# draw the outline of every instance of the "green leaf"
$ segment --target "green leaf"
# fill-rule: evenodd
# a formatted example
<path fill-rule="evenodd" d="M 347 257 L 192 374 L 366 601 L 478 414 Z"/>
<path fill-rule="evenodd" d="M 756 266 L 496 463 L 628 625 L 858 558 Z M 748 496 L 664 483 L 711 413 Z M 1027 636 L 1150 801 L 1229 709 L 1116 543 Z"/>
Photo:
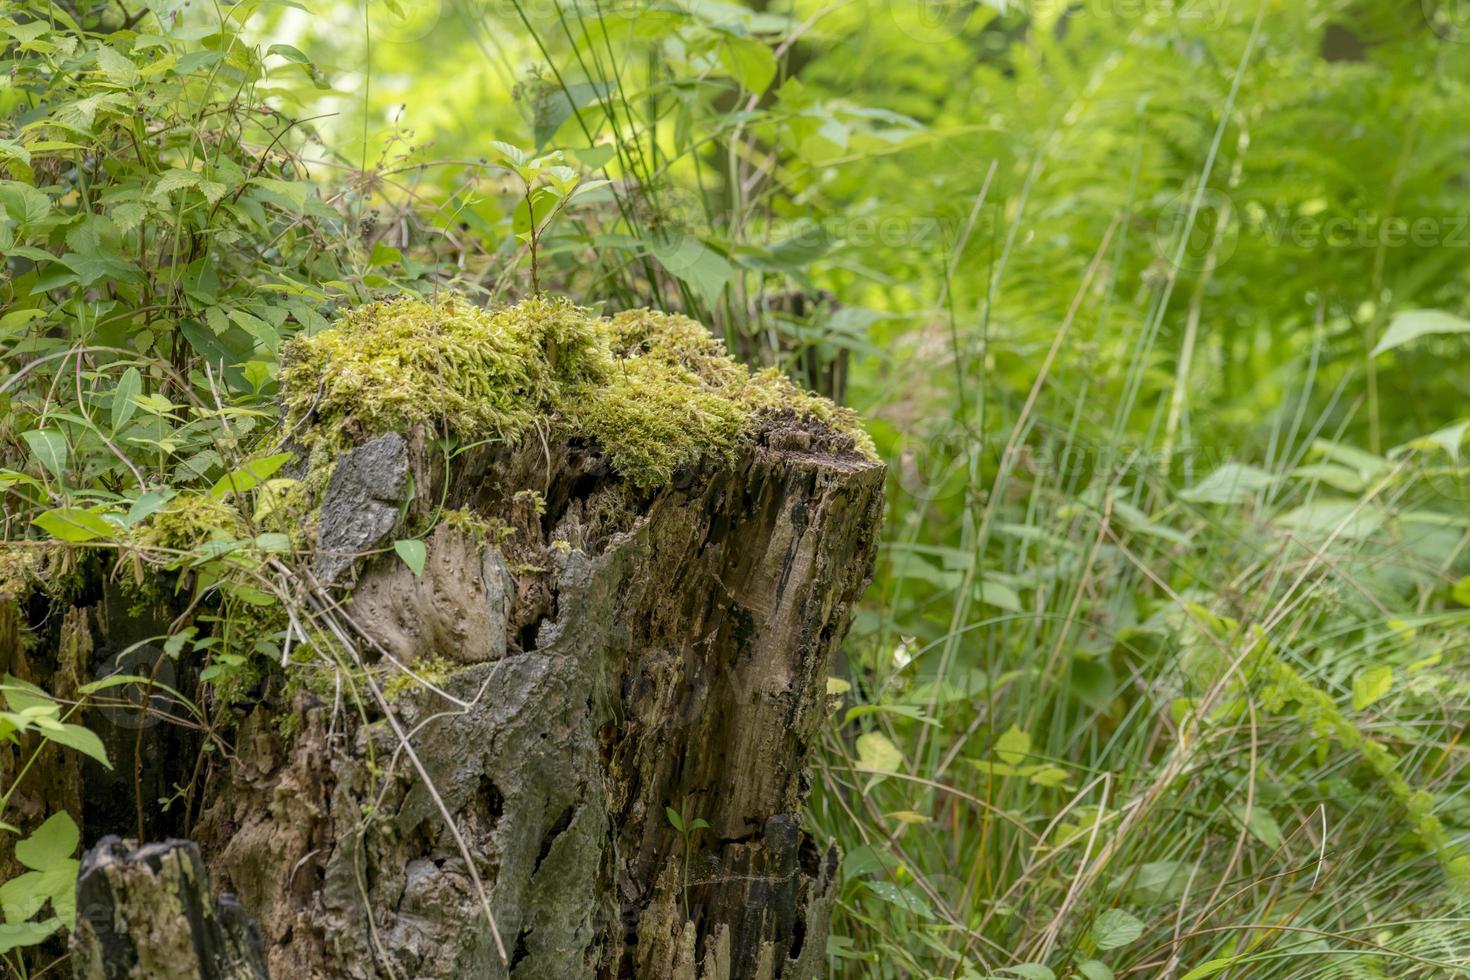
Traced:
<path fill-rule="evenodd" d="M 180 168 L 174 168 L 165 172 L 154 187 L 153 196 L 158 199 L 165 200 L 174 191 L 191 187 L 197 186 L 201 178 L 199 173 L 191 170 Z"/>
<path fill-rule="evenodd" d="M 277 55 L 294 64 L 308 65 L 312 62 L 303 52 L 291 45 L 283 43 L 274 43 L 269 46 L 266 52 L 267 56 L 272 55 Z"/>
<path fill-rule="evenodd" d="M 897 772 L 904 763 L 902 752 L 884 735 L 878 732 L 868 732 L 856 738 L 856 747 L 860 763 L 864 768 L 878 772 Z"/>
<path fill-rule="evenodd" d="M 138 69 L 129 58 L 110 47 L 104 45 L 97 48 L 97 58 L 99 67 L 108 80 L 125 87 L 129 87 L 138 82 L 140 75 Z"/>
<path fill-rule="evenodd" d="M 1076 965 L 1077 970 L 1085 980 L 1114 980 L 1115 975 L 1110 967 L 1098 960 L 1087 959 L 1079 961 Z"/>
<path fill-rule="evenodd" d="M 1188 502 L 1219 504 L 1239 504 L 1250 500 L 1255 494 L 1272 488 L 1278 479 L 1270 473 L 1250 464 L 1228 463 L 1218 468 L 1197 484 L 1180 493 L 1180 497 Z"/>
<path fill-rule="evenodd" d="M 1143 864 L 1135 873 L 1123 872 L 1114 878 L 1110 886 L 1115 889 L 1128 888 L 1130 894 L 1139 902 L 1145 904 L 1178 898 L 1183 892 L 1189 878 L 1189 868 L 1180 861 L 1157 861 Z"/>
<path fill-rule="evenodd" d="M 394 550 L 416 577 L 421 575 L 426 561 L 426 546 L 422 540 L 412 539 L 401 539 L 394 542 Z"/>
<path fill-rule="evenodd" d="M 1121 909 L 1107 909 L 1095 920 L 1090 931 L 1091 936 L 1098 950 L 1105 951 L 1115 949 L 1130 944 L 1142 934 L 1145 925 L 1138 918 Z"/>
<path fill-rule="evenodd" d="M 606 85 L 578 81 L 565 86 L 548 84 L 541 87 L 534 95 L 531 106 L 533 139 L 538 152 L 554 138 L 561 125 L 578 110 L 595 104 L 605 96 L 609 89 Z"/>
<path fill-rule="evenodd" d="M 30 308 L 12 311 L 0 317 L 0 337 L 4 337 L 21 328 L 32 321 L 47 316 L 47 309 Z"/>
<path fill-rule="evenodd" d="M 66 812 L 62 811 L 52 815 L 27 838 L 16 843 L 14 849 L 15 858 L 31 870 L 44 871 L 72 857 L 80 841 L 80 832 L 72 819 Z"/>
<path fill-rule="evenodd" d="M 129 421 L 137 407 L 134 398 L 142 392 L 141 376 L 136 367 L 130 367 L 121 376 L 114 390 L 111 407 L 112 431 L 117 432 Z"/>
<path fill-rule="evenodd" d="M 881 899 L 907 912 L 931 919 L 934 914 L 927 901 L 922 897 L 909 889 L 901 887 L 887 880 L 870 880 L 863 883 L 871 892 Z"/>
<path fill-rule="evenodd" d="M 1418 309 L 1405 311 L 1396 314 L 1384 335 L 1370 354 L 1375 357 L 1409 343 L 1423 336 L 1459 334 L 1470 332 L 1470 321 L 1443 311 Z"/>
<path fill-rule="evenodd" d="M 726 38 L 721 50 L 721 63 L 735 80 L 745 89 L 757 95 L 763 93 L 775 77 L 777 70 L 777 62 L 773 52 L 766 44 L 755 38 L 730 36 Z"/>
<path fill-rule="evenodd" d="M 62 922 L 57 916 L 37 922 L 10 922 L 0 923 L 0 955 L 15 949 L 38 944 L 48 938 L 62 926 Z"/>
<path fill-rule="evenodd" d="M 1006 584 L 987 577 L 982 579 L 978 586 L 979 599 L 984 603 L 1009 612 L 1022 612 L 1022 605 L 1020 595 L 1015 589 Z"/>
<path fill-rule="evenodd" d="M 680 814 L 671 807 L 666 806 L 665 810 L 666 816 L 670 824 L 681 834 L 685 832 L 685 827 L 684 822 Z"/>
<path fill-rule="evenodd" d="M 68 467 L 69 457 L 69 449 L 66 437 L 57 429 L 42 429 L 23 432 L 22 437 L 30 448 L 32 453 L 52 475 L 58 479 L 62 479 Z"/>
<path fill-rule="evenodd" d="M 1027 980 L 1056 980 L 1054 972 L 1049 968 L 1041 964 L 1033 963 L 1025 963 L 1009 967 L 1001 968 L 1000 972 L 1012 975 Z"/>
<path fill-rule="evenodd" d="M 1352 686 L 1352 705 L 1354 711 L 1362 711 L 1378 701 L 1390 692 L 1393 686 L 1394 674 L 1391 666 L 1381 665 L 1360 670 L 1354 678 Z"/>
<path fill-rule="evenodd" d="M 1242 803 L 1231 806 L 1230 811 L 1237 821 L 1245 825 L 1248 832 L 1262 844 L 1274 850 L 1281 845 L 1283 837 L 1280 825 L 1269 810 L 1258 804 L 1251 808 L 1249 819 L 1246 819 L 1246 806 Z"/>
<path fill-rule="evenodd" d="M 96 760 L 110 770 L 112 767 L 103 744 L 97 735 L 83 726 L 72 724 L 63 724 L 60 731 L 48 730 L 41 732 L 44 738 L 73 749 Z"/>
<path fill-rule="evenodd" d="M 528 153 L 509 143 L 501 141 L 491 141 L 490 146 L 500 154 L 502 158 L 516 168 L 524 166 L 529 160 Z"/>
<path fill-rule="evenodd" d="M 725 286 L 733 278 L 734 270 L 728 261 L 693 235 L 679 233 L 668 240 L 654 244 L 651 249 L 654 256 L 666 270 L 689 285 L 708 305 L 713 306 L 718 300 Z"/>
<path fill-rule="evenodd" d="M 1031 751 L 1031 739 L 1029 735 L 1013 724 L 1008 730 L 999 737 L 995 746 L 995 754 L 1005 762 L 1011 765 L 1019 765 Z"/>
<path fill-rule="evenodd" d="M 253 489 L 269 478 L 295 456 L 292 452 L 271 455 L 247 462 L 230 473 L 220 478 L 211 489 L 210 494 L 217 499 L 223 499 L 231 493 L 242 493 Z"/>
<path fill-rule="evenodd" d="M 20 225 L 27 225 L 41 220 L 49 214 L 52 206 L 50 198 L 44 193 L 31 185 L 19 181 L 9 180 L 0 180 L 0 206 L 11 219 Z"/>
<path fill-rule="evenodd" d="M 616 155 L 616 148 L 610 144 L 599 144 L 592 147 L 573 149 L 572 154 L 588 169 L 594 171 L 600 169 Z"/>
<path fill-rule="evenodd" d="M 1187 972 L 1180 980 L 1197 980 L 1217 974 L 1232 966 L 1239 958 L 1234 956 L 1209 960 L 1203 963 Z"/>
<path fill-rule="evenodd" d="M 35 708 L 45 708 L 60 709 L 55 701 L 44 691 L 35 685 L 6 673 L 0 689 L 4 691 L 6 705 L 13 711 L 20 712 Z"/>
<path fill-rule="evenodd" d="M 98 514 L 85 510 L 70 508 L 58 508 L 43 513 L 33 519 L 32 523 L 58 540 L 75 543 L 101 538 L 111 538 L 117 529 Z"/>

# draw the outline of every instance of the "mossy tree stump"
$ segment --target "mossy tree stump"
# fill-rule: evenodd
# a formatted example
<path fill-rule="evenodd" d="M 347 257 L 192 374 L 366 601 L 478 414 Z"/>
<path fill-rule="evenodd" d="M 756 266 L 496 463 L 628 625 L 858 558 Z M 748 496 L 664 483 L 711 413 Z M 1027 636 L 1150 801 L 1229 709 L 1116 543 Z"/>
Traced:
<path fill-rule="evenodd" d="M 652 494 L 631 493 L 592 445 L 536 443 L 461 460 L 445 486 L 416 433 L 400 441 L 412 479 L 496 527 L 515 528 L 499 546 L 448 522 L 429 535 L 426 565 L 417 577 L 392 555 L 369 562 L 352 590 L 357 625 L 402 664 L 436 664 L 431 682 L 466 707 L 414 684 L 396 695 L 394 712 L 477 862 L 508 957 L 503 967 L 455 840 L 383 720 L 334 734 L 330 703 L 302 699 L 303 729 L 289 746 L 273 735 L 269 711 L 247 722 L 240 745 L 260 745 L 221 794 L 201 831 L 219 876 L 260 919 L 275 976 L 794 978 L 821 975 L 837 854 L 798 829 L 809 784 L 808 755 L 829 709 L 825 679 L 850 609 L 866 584 L 881 507 L 882 468 L 835 441 L 831 432 L 793 418 L 772 418 L 735 464 L 705 467 Z M 708 827 L 681 835 L 666 814 L 668 808 Z M 528 487 L 543 493 L 544 510 L 517 493 Z M 366 763 L 371 754 L 391 776 L 375 780 Z"/>
<path fill-rule="evenodd" d="M 259 925 L 265 959 L 276 978 L 808 978 L 823 974 L 838 854 L 800 829 L 812 748 L 832 707 L 825 688 L 834 653 L 870 574 L 882 512 L 883 470 L 850 413 L 800 391 L 774 372 L 752 376 L 691 320 L 641 312 L 601 320 L 562 302 L 539 299 L 492 314 L 460 302 L 371 306 L 285 352 L 288 445 L 296 450 L 295 489 L 229 534 L 288 533 L 302 558 L 274 566 L 294 590 L 266 614 L 289 624 L 294 645 L 243 703 L 224 764 L 207 766 L 186 827 L 149 823 L 148 834 L 186 832 L 198 843 L 216 888 L 232 893 Z M 110 801 L 80 801 L 84 838 L 130 833 L 128 787 L 112 784 Z M 187 548 L 192 516 L 176 503 L 153 522 L 173 550 Z M 410 567 L 390 546 L 401 539 L 422 540 L 422 567 Z M 205 501 L 210 526 L 236 521 Z"/>

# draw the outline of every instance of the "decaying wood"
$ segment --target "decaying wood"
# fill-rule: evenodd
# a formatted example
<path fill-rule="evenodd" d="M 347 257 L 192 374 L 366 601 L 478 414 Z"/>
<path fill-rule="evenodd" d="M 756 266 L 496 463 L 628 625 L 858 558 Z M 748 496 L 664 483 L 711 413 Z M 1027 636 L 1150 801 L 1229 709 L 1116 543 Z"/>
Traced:
<path fill-rule="evenodd" d="M 199 850 L 193 842 L 176 840 L 136 847 L 108 835 L 85 855 L 77 884 L 78 920 L 71 939 L 74 977 L 83 980 L 263 980 L 268 976 L 258 931 L 247 913 L 229 896 L 213 897 Z"/>
<path fill-rule="evenodd" d="M 241 760 L 199 831 L 217 873 L 259 919 L 276 977 L 494 977 L 801 978 L 821 974 L 838 855 L 800 830 L 800 811 L 809 789 L 808 754 L 829 708 L 825 684 L 833 652 L 868 578 L 881 509 L 882 469 L 822 428 L 775 417 L 738 465 L 683 474 L 676 487 L 641 498 L 613 476 L 593 449 L 532 439 L 515 452 L 469 454 L 445 480 L 415 433 L 403 440 L 421 502 L 441 500 L 493 522 L 486 542 L 445 524 L 433 533 L 421 578 L 389 556 L 362 571 L 348 616 L 398 662 L 456 664 L 434 684 L 467 708 L 422 687 L 400 696 L 393 710 L 469 845 L 509 956 L 502 965 L 459 850 L 385 722 L 351 726 L 325 702 L 298 702 L 305 723 L 293 743 L 275 736 L 272 712 L 263 708 L 246 722 L 236 749 Z M 665 814 L 669 807 L 706 828 L 682 836 Z"/>
<path fill-rule="evenodd" d="M 316 568 L 341 626 L 382 682 L 403 664 L 423 679 L 393 686 L 390 717 L 360 689 L 325 693 L 268 676 L 222 749 L 201 758 L 206 735 L 123 711 L 88 711 L 84 721 L 103 735 L 114 769 L 60 755 L 38 767 L 16 797 L 26 827 L 59 808 L 74 813 L 88 842 L 104 834 L 192 837 L 131 851 L 109 838 L 88 856 L 73 963 L 78 977 L 238 977 L 315 978 L 651 978 L 655 980 L 794 980 L 822 975 L 838 854 L 800 829 L 810 782 L 808 756 L 831 706 L 825 690 L 832 657 L 870 573 L 882 508 L 882 467 L 855 450 L 849 438 L 796 416 L 771 414 L 734 464 L 718 460 L 676 475 L 672 487 L 640 492 L 618 477 L 595 446 L 536 433 L 515 446 L 482 446 L 446 460 L 417 429 L 369 441 L 339 461 L 322 512 L 321 540 L 339 554 Z M 67 696 L 82 682 L 108 672 L 174 668 L 141 640 L 164 633 L 179 609 L 137 610 L 105 583 L 77 594 L 65 614 L 48 619 L 36 655 L 23 654 L 11 623 L 7 668 Z M 385 547 L 401 527 L 393 493 L 415 487 L 407 520 L 434 524 L 420 576 L 393 555 L 351 563 L 339 555 Z M 473 882 L 482 881 L 506 953 L 503 961 Z M 210 899 L 203 867 L 217 888 L 238 895 L 239 906 Z M 239 920 L 246 912 L 259 927 L 260 960 Z M 194 691 L 198 679 L 168 675 L 167 682 Z M 189 786 L 166 811 L 157 802 Z M 148 965 L 181 961 L 180 973 Z M 394 731 L 407 732 L 415 761 Z"/>

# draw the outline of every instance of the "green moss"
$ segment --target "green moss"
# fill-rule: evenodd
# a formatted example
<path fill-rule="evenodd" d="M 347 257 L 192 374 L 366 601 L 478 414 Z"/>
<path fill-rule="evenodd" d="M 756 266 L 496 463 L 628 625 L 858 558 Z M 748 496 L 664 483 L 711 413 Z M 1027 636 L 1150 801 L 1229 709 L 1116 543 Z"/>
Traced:
<path fill-rule="evenodd" d="M 48 543 L 28 547 L 17 545 L 0 550 L 0 601 L 22 602 L 45 580 L 49 562 L 53 560 L 60 549 Z"/>
<path fill-rule="evenodd" d="M 207 493 L 192 493 L 178 495 L 163 509 L 153 515 L 136 530 L 136 542 L 144 547 L 177 552 L 190 552 L 210 540 L 235 540 L 248 534 L 245 524 L 236 507 Z"/>
<path fill-rule="evenodd" d="M 850 438 L 855 449 L 872 457 L 872 446 L 851 412 L 804 392 L 774 370 L 751 376 L 701 325 L 684 317 L 639 310 L 600 320 L 564 299 L 541 297 L 491 312 L 454 297 L 435 304 L 407 299 L 369 305 L 348 313 L 332 329 L 293 341 L 285 352 L 282 375 L 287 393 L 288 422 L 309 451 L 339 439 L 349 417 L 371 434 L 430 422 L 468 441 L 517 439 L 532 426 L 543 422 L 600 443 L 615 468 L 637 487 L 666 484 L 675 471 L 707 457 L 730 458 L 764 413 L 793 413 Z"/>
<path fill-rule="evenodd" d="M 387 679 L 382 682 L 382 690 L 385 698 L 390 701 L 397 701 L 410 692 L 425 689 L 424 682 L 438 686 L 446 683 L 463 666 L 445 658 L 434 656 L 417 659 L 412 665 L 413 675 L 397 667 L 377 668 Z"/>

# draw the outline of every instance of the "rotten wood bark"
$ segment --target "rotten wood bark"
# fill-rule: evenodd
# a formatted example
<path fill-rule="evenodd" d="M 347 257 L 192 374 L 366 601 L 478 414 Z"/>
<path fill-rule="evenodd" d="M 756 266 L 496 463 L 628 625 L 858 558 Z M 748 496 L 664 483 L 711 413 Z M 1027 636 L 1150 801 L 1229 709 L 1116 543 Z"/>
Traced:
<path fill-rule="evenodd" d="M 173 840 L 136 847 L 108 835 L 85 855 L 77 882 L 78 920 L 71 940 L 74 976 L 79 980 L 260 980 L 268 977 L 259 934 L 248 914 L 229 896 L 213 897 L 198 846 L 189 841 Z"/>
<path fill-rule="evenodd" d="M 791 415 L 771 415 L 735 464 L 708 462 L 657 491 L 638 491 L 619 478 L 593 444 L 540 439 L 462 452 L 450 466 L 419 430 L 374 439 L 339 461 L 330 484 L 359 502 L 326 499 L 320 539 L 340 553 L 381 548 L 394 536 L 398 488 L 415 486 L 409 520 L 458 511 L 429 535 L 426 568 L 416 577 L 393 554 L 363 563 L 318 562 L 340 621 L 383 683 L 391 657 L 432 683 L 401 682 L 390 692 L 391 716 L 364 694 L 301 683 L 310 667 L 267 678 L 216 762 L 199 767 L 201 735 L 124 710 L 87 712 L 116 763 L 112 771 L 64 755 L 37 767 L 16 797 L 27 828 L 60 807 L 74 813 L 88 842 L 104 834 L 192 837 L 216 887 L 232 893 L 258 925 L 263 962 L 280 978 L 649 978 L 653 980 L 802 980 L 822 975 L 839 855 L 801 830 L 801 810 L 810 789 L 809 755 L 831 706 L 825 689 L 832 658 L 870 574 L 882 512 L 883 470 L 838 433 Z M 232 905 L 213 905 L 194 851 L 176 841 L 129 853 L 104 840 L 83 879 L 76 976 L 262 976 L 254 958 L 219 961 L 210 950 L 249 951 Z M 46 626 L 35 655 L 23 651 L 13 622 L 0 618 L 0 651 L 8 669 L 66 695 L 88 679 L 116 670 L 146 674 L 169 661 L 135 642 L 162 633 L 179 610 L 133 608 L 98 576 L 63 615 L 27 617 Z M 197 797 L 163 810 L 156 801 L 198 779 Z M 192 948 L 185 973 L 148 971 Z M 473 879 L 483 883 L 501 944 L 485 915 Z M 678 832 L 666 810 L 709 826 Z M 194 691 L 197 679 L 167 676 L 167 682 Z M 416 766 L 394 729 L 408 734 Z"/>
<path fill-rule="evenodd" d="M 392 710 L 473 855 L 508 956 L 503 963 L 456 841 L 384 719 L 353 727 L 323 701 L 300 700 L 303 728 L 291 743 L 276 736 L 273 714 L 263 709 L 246 722 L 236 749 L 241 760 L 199 830 L 217 874 L 259 919 L 277 977 L 751 978 L 807 978 L 822 975 L 838 855 L 800 830 L 800 812 L 809 790 L 808 756 L 830 707 L 825 689 L 831 658 L 869 576 L 881 514 L 882 469 L 830 432 L 790 417 L 768 419 L 761 439 L 736 465 L 683 474 L 672 489 L 640 496 L 615 477 L 590 446 L 531 443 L 514 452 L 468 454 L 446 479 L 416 432 L 396 440 L 422 500 L 443 500 L 507 530 L 484 541 L 444 523 L 429 537 L 426 570 L 417 578 L 392 556 L 367 565 L 353 588 L 349 615 L 378 650 L 408 663 L 453 665 L 435 684 L 465 707 L 422 687 L 399 696 Z M 665 813 L 668 808 L 709 828 L 680 834 Z M 382 464 L 385 446 L 364 454 Z"/>

